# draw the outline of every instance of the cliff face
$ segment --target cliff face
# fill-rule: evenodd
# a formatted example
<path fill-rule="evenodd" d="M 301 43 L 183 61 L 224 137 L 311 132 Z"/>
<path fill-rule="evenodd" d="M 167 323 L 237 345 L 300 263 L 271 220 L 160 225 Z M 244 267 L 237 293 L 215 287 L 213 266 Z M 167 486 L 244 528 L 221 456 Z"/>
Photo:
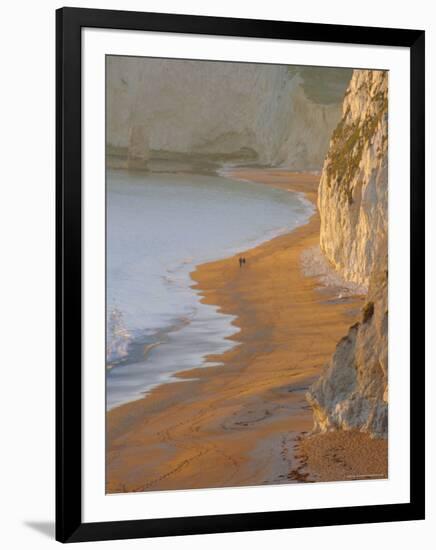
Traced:
<path fill-rule="evenodd" d="M 333 134 L 323 169 L 319 192 L 319 207 L 321 218 L 321 248 L 335 268 L 347 279 L 368 286 L 367 302 L 362 312 L 362 319 L 350 328 L 348 333 L 338 344 L 335 352 L 321 377 L 309 390 L 306 397 L 313 409 L 315 430 L 355 429 L 383 437 L 387 436 L 388 424 L 388 345 L 388 298 L 387 203 L 388 182 L 387 175 L 387 94 L 388 88 L 387 73 L 379 71 L 358 71 L 354 73 L 344 100 L 342 119 Z"/>
<path fill-rule="evenodd" d="M 348 430 L 353 429 L 368 432 L 375 436 L 387 437 L 388 423 L 388 346 L 387 342 L 388 330 L 387 281 L 387 270 L 380 270 L 372 276 L 367 301 L 362 313 L 362 319 L 350 328 L 348 333 L 338 344 L 335 352 L 322 376 L 314 383 L 307 394 L 307 398 L 314 411 L 314 431 L 328 431 L 338 429 Z"/>
<path fill-rule="evenodd" d="M 382 259 L 384 248 L 380 249 L 379 243 L 385 241 L 387 230 L 387 175 L 388 165 L 387 148 L 388 144 L 387 135 L 387 98 L 388 86 L 387 73 L 380 71 L 359 71 L 354 72 L 343 103 L 342 118 L 333 134 L 323 169 L 319 190 L 318 204 L 321 217 L 321 233 L 320 242 L 321 248 L 333 266 L 343 274 L 346 279 L 367 286 L 373 269 Z"/>
<path fill-rule="evenodd" d="M 220 162 L 239 162 L 270 165 L 284 165 L 297 169 L 320 169 L 327 149 L 331 132 L 340 119 L 342 98 L 352 72 L 345 69 L 331 69 L 320 82 L 316 78 L 318 69 L 271 65 L 116 57 L 109 57 L 107 63 L 107 149 L 109 155 L 126 158 L 139 167 L 154 158 L 181 160 L 187 156 Z"/>

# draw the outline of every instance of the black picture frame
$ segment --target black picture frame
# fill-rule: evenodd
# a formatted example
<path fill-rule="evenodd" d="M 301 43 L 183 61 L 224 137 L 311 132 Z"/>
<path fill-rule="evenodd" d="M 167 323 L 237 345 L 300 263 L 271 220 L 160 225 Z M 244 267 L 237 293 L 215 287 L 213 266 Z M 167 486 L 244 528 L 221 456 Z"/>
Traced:
<path fill-rule="evenodd" d="M 56 274 L 57 322 L 56 439 L 56 540 L 63 542 L 89 541 L 290 528 L 316 526 L 386 522 L 424 519 L 424 475 L 424 321 L 424 184 L 425 180 L 424 151 L 424 79 L 425 33 L 419 30 L 349 26 L 196 16 L 70 8 L 61 8 L 56 12 L 56 114 L 57 246 Z M 81 119 L 81 58 L 82 46 L 81 31 L 83 27 L 277 39 L 406 47 L 410 49 L 411 71 L 410 87 L 411 125 L 410 145 L 411 189 L 411 363 L 410 378 L 411 384 L 410 453 L 410 503 L 207 516 L 82 523 L 82 428 L 81 400 L 82 382 L 80 368 L 82 357 L 81 335 L 82 305 L 82 258 Z"/>

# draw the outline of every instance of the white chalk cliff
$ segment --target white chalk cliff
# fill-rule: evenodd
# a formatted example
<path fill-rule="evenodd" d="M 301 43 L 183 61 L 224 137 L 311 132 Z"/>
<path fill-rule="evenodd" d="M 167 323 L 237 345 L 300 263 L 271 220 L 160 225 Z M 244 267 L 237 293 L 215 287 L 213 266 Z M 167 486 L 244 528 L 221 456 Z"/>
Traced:
<path fill-rule="evenodd" d="M 381 437 L 387 436 L 388 424 L 388 317 L 387 204 L 388 182 L 388 74 L 381 71 L 355 70 L 344 99 L 342 119 L 333 133 L 324 165 L 320 183 L 318 204 L 321 218 L 321 248 L 332 265 L 347 279 L 369 287 L 366 304 L 360 321 L 351 327 L 347 335 L 339 342 L 332 358 L 322 375 L 308 391 L 307 398 L 314 412 L 315 431 L 344 430 L 356 429 Z"/>
<path fill-rule="evenodd" d="M 265 165 L 283 165 L 294 169 L 321 170 L 331 133 L 341 117 L 341 101 L 352 72 L 344 69 L 325 69 L 321 80 L 316 68 L 298 68 L 280 65 L 131 58 L 110 56 L 107 62 L 107 155 L 133 161 L 135 166 L 147 168 L 153 159 L 183 159 L 241 163 Z"/>
<path fill-rule="evenodd" d="M 368 285 L 370 276 L 374 267 L 380 259 L 379 242 L 383 242 L 387 232 L 387 172 L 388 168 L 387 147 L 387 94 L 388 90 L 387 73 L 380 71 L 360 71 L 355 71 L 344 100 L 341 121 L 333 133 L 328 152 L 323 168 L 319 189 L 318 202 L 321 219 L 320 244 L 322 250 L 336 269 L 342 272 L 345 278 L 356 283 Z"/>

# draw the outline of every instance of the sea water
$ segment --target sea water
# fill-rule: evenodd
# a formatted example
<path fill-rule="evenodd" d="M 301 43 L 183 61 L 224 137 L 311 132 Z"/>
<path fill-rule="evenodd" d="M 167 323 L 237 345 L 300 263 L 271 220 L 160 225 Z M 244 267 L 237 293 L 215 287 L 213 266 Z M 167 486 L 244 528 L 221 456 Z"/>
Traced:
<path fill-rule="evenodd" d="M 107 380 L 106 397 L 107 409 L 140 398 L 157 385 L 176 380 L 173 376 L 175 372 L 210 365 L 205 359 L 207 355 L 222 353 L 238 343 L 227 338 L 239 330 L 232 324 L 234 317 L 217 311 L 217 307 L 200 303 L 201 297 L 190 276 L 196 265 L 227 257 L 250 248 L 307 222 L 314 208 L 299 194 L 257 183 L 240 181 L 213 175 L 157 174 L 110 170 L 107 174 L 106 315 Z"/>

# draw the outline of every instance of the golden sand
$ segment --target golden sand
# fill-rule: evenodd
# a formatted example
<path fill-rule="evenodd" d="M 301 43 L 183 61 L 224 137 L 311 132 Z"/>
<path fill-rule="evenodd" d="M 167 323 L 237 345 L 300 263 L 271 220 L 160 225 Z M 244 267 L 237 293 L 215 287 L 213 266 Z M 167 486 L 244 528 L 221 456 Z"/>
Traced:
<path fill-rule="evenodd" d="M 335 432 L 323 433 L 303 437 L 297 447 L 300 464 L 292 473 L 296 480 L 302 477 L 306 480 L 317 481 L 332 481 L 374 479 L 385 479 L 388 475 L 388 464 L 387 441 L 383 439 L 371 439 L 368 434 L 352 431 L 339 431 Z"/>
<path fill-rule="evenodd" d="M 298 438 L 312 429 L 312 414 L 304 396 L 306 389 L 319 375 L 323 366 L 334 351 L 336 344 L 358 317 L 362 303 L 359 298 L 343 303 L 333 303 L 317 289 L 319 281 L 301 274 L 300 252 L 317 244 L 319 239 L 319 217 L 316 212 L 305 226 L 245 252 L 246 264 L 240 268 L 237 256 L 199 266 L 192 276 L 206 303 L 218 305 L 221 311 L 237 316 L 234 324 L 241 330 L 232 337 L 239 345 L 219 356 L 210 356 L 207 360 L 221 362 L 220 366 L 189 370 L 176 375 L 180 381 L 159 386 L 143 399 L 115 408 L 107 414 L 107 492 L 119 492 L 253 485 L 299 481 L 295 473 L 302 464 L 301 451 L 296 449 Z M 298 174 L 274 170 L 239 170 L 238 177 L 304 193 L 315 203 L 319 177 L 311 174 Z M 301 480 L 310 480 L 311 475 L 306 472 Z M 344 468 L 342 480 L 348 475 Z"/>

